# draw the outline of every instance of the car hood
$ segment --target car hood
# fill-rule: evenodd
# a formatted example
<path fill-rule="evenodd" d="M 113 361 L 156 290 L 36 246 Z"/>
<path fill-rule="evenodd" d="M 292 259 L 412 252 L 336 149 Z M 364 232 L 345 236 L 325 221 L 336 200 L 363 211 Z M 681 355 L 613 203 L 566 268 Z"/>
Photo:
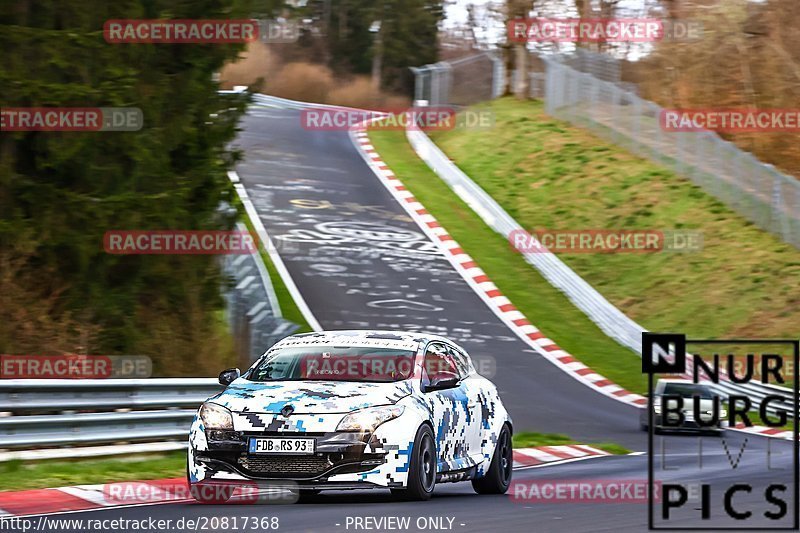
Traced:
<path fill-rule="evenodd" d="M 346 413 L 354 410 L 371 406 L 392 404 L 413 392 L 409 380 L 399 382 L 385 383 L 340 382 L 322 381 L 285 381 L 253 382 L 240 378 L 231 383 L 222 393 L 208 399 L 235 412 L 278 413 L 287 405 L 292 405 L 295 414 L 312 413 Z"/>

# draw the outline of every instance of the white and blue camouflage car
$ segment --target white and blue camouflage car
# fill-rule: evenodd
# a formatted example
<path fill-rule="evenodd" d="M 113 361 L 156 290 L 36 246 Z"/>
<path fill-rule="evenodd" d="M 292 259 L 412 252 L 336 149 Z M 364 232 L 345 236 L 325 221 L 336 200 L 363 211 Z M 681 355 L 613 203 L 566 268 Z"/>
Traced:
<path fill-rule="evenodd" d="M 404 332 L 370 331 L 331 331 L 295 335 L 278 342 L 242 375 L 237 368 L 220 373 L 220 382 L 227 386 L 224 391 L 208 399 L 199 410 L 190 429 L 187 474 L 194 497 L 202 502 L 220 502 L 219 491 L 207 498 L 199 487 L 210 482 L 293 485 L 301 497 L 332 489 L 388 488 L 398 497 L 411 500 L 428 500 L 437 483 L 470 480 L 477 493 L 506 493 L 512 477 L 512 422 L 491 382 L 478 374 L 465 350 L 441 336 Z"/>

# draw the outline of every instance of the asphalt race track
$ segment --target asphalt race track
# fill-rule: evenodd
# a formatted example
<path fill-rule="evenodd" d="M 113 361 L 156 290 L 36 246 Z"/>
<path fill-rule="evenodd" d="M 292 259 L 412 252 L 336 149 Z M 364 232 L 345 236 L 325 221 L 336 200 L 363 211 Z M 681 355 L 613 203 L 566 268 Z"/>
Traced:
<path fill-rule="evenodd" d="M 518 430 L 565 433 L 582 442 L 615 442 L 638 452 L 647 451 L 647 435 L 639 430 L 637 409 L 597 393 L 567 375 L 519 340 L 470 289 L 440 252 L 405 214 L 359 155 L 346 132 L 305 131 L 300 125 L 299 111 L 270 108 L 253 108 L 245 119 L 238 145 L 245 153 L 245 161 L 236 169 L 266 228 L 311 310 L 325 329 L 403 329 L 445 334 L 464 346 L 496 384 Z M 394 503 L 387 491 L 322 493 L 314 502 L 289 505 L 248 505 L 204 506 L 197 504 L 150 505 L 59 515 L 71 519 L 239 517 L 278 517 L 280 531 L 390 531 L 394 522 L 376 522 L 387 517 L 411 517 L 407 530 L 529 532 L 647 531 L 647 504 L 573 500 L 554 503 L 474 494 L 469 483 L 438 485 L 432 501 L 421 503 Z M 670 519 L 670 527 L 744 527 L 749 531 L 759 525 L 791 526 L 795 511 L 791 442 L 726 431 L 724 439 L 704 436 L 700 455 L 696 436 L 656 436 L 656 478 L 686 484 L 710 483 L 711 519 L 700 521 L 700 499 L 694 497 Z M 629 455 L 596 458 L 515 472 L 515 481 L 573 480 L 621 480 L 647 482 L 647 455 Z M 767 524 L 761 513 L 777 508 L 764 500 L 763 486 L 778 482 L 786 484 L 787 519 Z M 722 493 L 731 483 L 751 483 L 752 493 L 738 493 L 733 499 L 736 509 L 753 511 L 750 521 L 740 523 L 724 516 Z M 370 521 L 355 521 L 356 517 L 370 517 Z M 231 530 L 220 526 L 205 531 Z"/>

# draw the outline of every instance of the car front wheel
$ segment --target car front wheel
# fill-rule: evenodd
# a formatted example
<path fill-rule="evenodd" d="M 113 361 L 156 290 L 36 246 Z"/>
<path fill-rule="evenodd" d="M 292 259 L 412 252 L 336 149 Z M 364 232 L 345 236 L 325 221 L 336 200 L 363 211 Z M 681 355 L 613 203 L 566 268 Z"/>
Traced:
<path fill-rule="evenodd" d="M 492 460 L 488 470 L 483 477 L 472 480 L 472 485 L 475 491 L 480 494 L 504 494 L 508 489 L 511 481 L 513 465 L 513 451 L 511 437 L 511 432 L 507 423 L 501 430 Z"/>
<path fill-rule="evenodd" d="M 437 454 L 432 429 L 427 425 L 422 425 L 417 432 L 413 446 L 412 457 L 410 462 L 407 486 L 405 489 L 391 489 L 392 494 L 401 499 L 412 501 L 422 501 L 430 499 L 435 487 L 437 464 Z"/>

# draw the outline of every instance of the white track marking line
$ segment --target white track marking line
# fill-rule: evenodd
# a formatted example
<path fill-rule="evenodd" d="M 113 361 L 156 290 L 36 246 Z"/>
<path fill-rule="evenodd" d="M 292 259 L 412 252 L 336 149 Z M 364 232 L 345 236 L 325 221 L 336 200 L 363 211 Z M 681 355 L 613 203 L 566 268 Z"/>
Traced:
<path fill-rule="evenodd" d="M 288 270 L 270 238 L 262 221 L 238 175 L 235 171 L 229 171 L 228 175 L 233 183 L 248 216 L 257 234 L 285 285 L 295 303 L 308 324 L 315 331 L 322 331 L 323 329 L 300 292 Z"/>

